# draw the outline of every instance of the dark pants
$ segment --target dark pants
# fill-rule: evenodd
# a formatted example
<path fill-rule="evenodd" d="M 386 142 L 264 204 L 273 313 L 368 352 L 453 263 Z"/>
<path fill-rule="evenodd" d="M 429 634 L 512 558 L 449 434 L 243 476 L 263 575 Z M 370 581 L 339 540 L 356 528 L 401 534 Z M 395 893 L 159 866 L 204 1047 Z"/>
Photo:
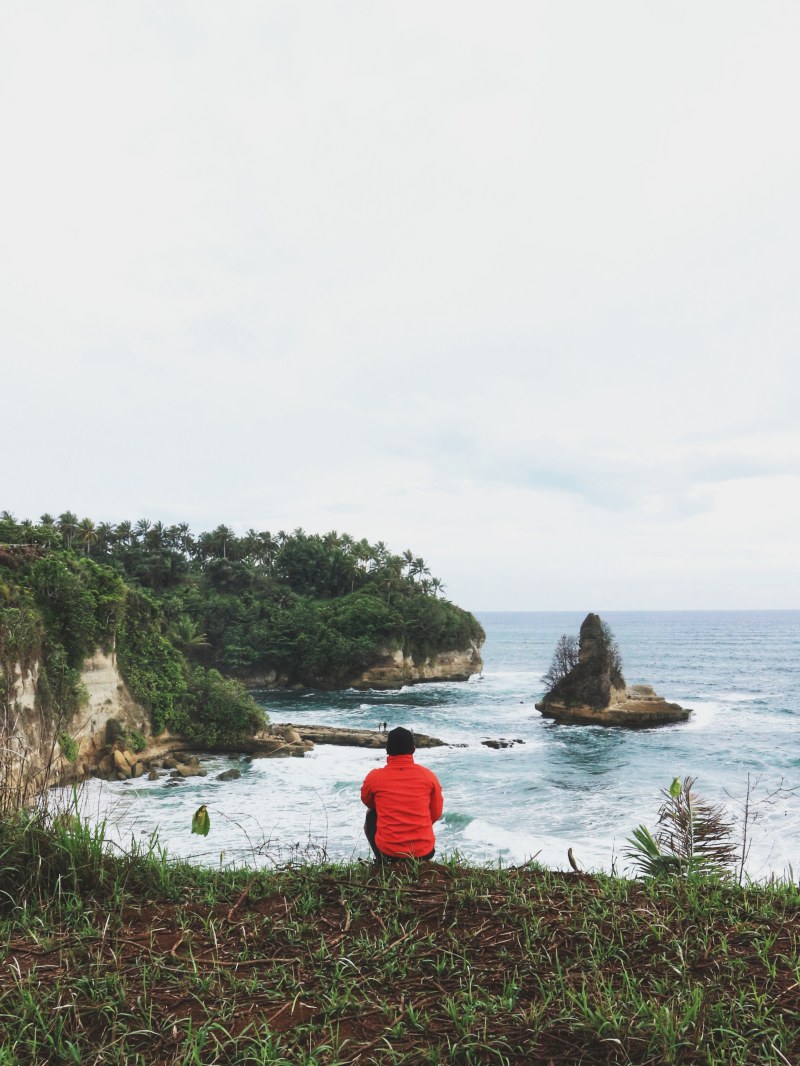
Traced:
<path fill-rule="evenodd" d="M 397 862 L 415 858 L 411 855 L 389 855 L 381 852 L 376 845 L 375 840 L 378 819 L 377 812 L 368 809 L 364 826 L 364 831 L 372 851 L 377 862 Z M 419 861 L 432 859 L 435 853 L 435 847 L 428 854 L 418 857 Z"/>

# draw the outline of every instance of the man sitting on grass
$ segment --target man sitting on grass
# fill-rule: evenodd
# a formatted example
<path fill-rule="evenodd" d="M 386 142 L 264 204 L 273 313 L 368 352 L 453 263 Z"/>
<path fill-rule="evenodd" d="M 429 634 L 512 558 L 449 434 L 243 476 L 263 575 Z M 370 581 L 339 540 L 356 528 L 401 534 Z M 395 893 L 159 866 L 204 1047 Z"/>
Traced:
<path fill-rule="evenodd" d="M 436 851 L 433 823 L 441 817 L 443 806 L 441 786 L 434 772 L 414 762 L 415 745 L 412 732 L 402 727 L 397 727 L 388 732 L 386 748 L 387 754 L 386 766 L 370 770 L 361 787 L 361 800 L 368 808 L 364 830 L 377 862 L 394 861 L 405 858 L 431 859 Z"/>

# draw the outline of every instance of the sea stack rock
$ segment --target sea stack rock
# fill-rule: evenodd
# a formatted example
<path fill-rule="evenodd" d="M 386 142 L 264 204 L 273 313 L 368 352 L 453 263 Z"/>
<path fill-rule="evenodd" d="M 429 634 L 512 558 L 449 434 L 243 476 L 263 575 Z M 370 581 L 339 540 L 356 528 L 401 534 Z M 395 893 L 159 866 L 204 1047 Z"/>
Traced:
<path fill-rule="evenodd" d="M 691 712 L 656 695 L 651 686 L 638 684 L 627 688 L 622 672 L 619 650 L 608 627 L 596 614 L 589 613 L 580 628 L 578 662 L 559 679 L 536 706 L 542 715 L 563 722 L 585 724 L 618 725 L 641 727 L 686 720 Z"/>

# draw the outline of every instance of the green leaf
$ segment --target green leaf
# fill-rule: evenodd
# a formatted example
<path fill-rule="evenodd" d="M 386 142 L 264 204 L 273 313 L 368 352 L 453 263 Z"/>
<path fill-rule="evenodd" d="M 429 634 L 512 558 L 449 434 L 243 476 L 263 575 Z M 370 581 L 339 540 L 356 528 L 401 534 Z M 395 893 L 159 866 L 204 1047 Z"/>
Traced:
<path fill-rule="evenodd" d="M 671 797 L 676 798 L 680 795 L 682 788 L 681 780 L 677 777 L 675 777 L 672 782 L 670 786 L 669 793 Z"/>
<path fill-rule="evenodd" d="M 194 814 L 192 820 L 192 832 L 200 835 L 207 836 L 210 830 L 210 818 L 206 806 L 202 804 Z"/>

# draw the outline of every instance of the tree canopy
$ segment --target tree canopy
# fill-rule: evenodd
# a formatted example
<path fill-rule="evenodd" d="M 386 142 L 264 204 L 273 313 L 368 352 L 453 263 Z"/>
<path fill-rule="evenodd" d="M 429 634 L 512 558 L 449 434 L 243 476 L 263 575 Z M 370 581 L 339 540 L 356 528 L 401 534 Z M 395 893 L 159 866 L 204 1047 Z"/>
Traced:
<path fill-rule="evenodd" d="M 485 636 L 476 618 L 444 598 L 444 585 L 410 549 L 396 555 L 381 541 L 373 545 L 344 533 L 271 532 L 252 529 L 239 536 L 225 524 L 193 536 L 188 523 L 170 525 L 144 518 L 110 523 L 67 513 L 17 521 L 8 511 L 0 513 L 0 656 L 8 657 L 19 643 L 12 633 L 37 632 L 45 656 L 60 658 L 64 671 L 77 671 L 82 658 L 104 643 L 116 645 L 120 667 L 135 696 L 150 710 L 156 730 L 168 726 L 191 731 L 193 722 L 211 722 L 226 699 L 232 722 L 248 722 L 248 712 L 226 680 L 231 677 L 249 679 L 272 672 L 291 683 L 337 688 L 355 677 L 385 652 L 400 649 L 418 659 L 469 646 Z"/>

